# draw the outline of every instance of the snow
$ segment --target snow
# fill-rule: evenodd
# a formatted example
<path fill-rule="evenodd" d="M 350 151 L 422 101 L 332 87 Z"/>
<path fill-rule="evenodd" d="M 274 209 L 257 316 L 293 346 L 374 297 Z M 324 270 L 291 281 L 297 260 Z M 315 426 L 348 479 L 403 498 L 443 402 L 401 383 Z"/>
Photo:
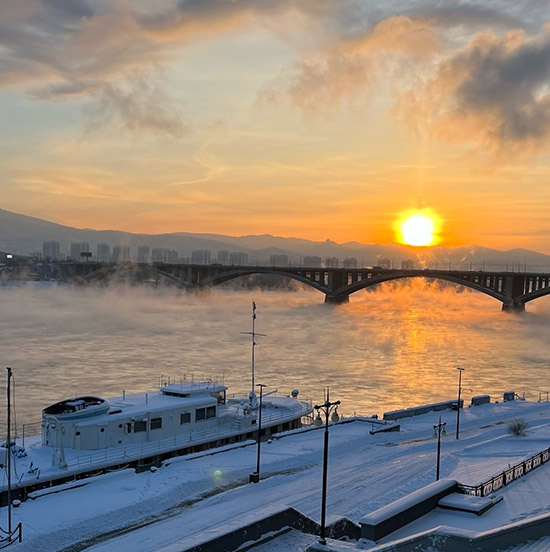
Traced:
<path fill-rule="evenodd" d="M 453 493 L 439 500 L 438 506 L 453 509 L 473 512 L 478 513 L 488 507 L 490 507 L 495 503 L 492 497 L 481 497 L 461 494 L 459 493 Z"/>
<path fill-rule="evenodd" d="M 359 519 L 361 524 L 377 525 L 407 510 L 414 508 L 420 503 L 425 501 L 443 492 L 456 488 L 457 481 L 450 479 L 441 479 L 407 495 Z"/>
<path fill-rule="evenodd" d="M 14 549 L 20 551 L 49 552 L 73 545 L 95 552 L 126 550 L 141 552 L 183 550 L 205 533 L 216 534 L 254 518 L 256 512 L 291 506 L 318 521 L 320 517 L 323 429 L 307 429 L 274 437 L 271 443 L 261 443 L 261 482 L 248 485 L 248 474 L 255 470 L 256 448 L 254 443 L 171 460 L 156 471 L 137 474 L 130 470 L 89 479 L 85 485 L 26 501 L 12 511 L 14 524 L 22 520 L 24 541 Z M 355 422 L 337 424 L 330 427 L 327 515 L 343 515 L 356 522 L 366 515 L 433 482 L 435 478 L 436 440 L 432 439 L 433 427 L 441 415 L 449 433 L 441 443 L 441 477 L 454 479 L 466 484 L 476 484 L 502 472 L 505 468 L 550 446 L 550 403 L 531 403 L 523 400 L 465 408 L 461 413 L 461 439 L 455 440 L 456 411 L 433 412 L 401 421 L 401 432 L 370 435 L 371 424 Z M 548 462 L 499 491 L 506 498 L 483 515 L 437 509 L 390 536 L 391 540 L 442 525 L 478 531 L 487 530 L 536 514 L 550 511 L 550 466 Z M 305 549 L 315 539 L 291 532 L 259 546 L 259 552 Z M 507 423 L 520 417 L 528 423 L 525 437 L 508 434 Z M 284 541 L 298 535 L 292 549 Z M 4 507 L 0 514 L 4 526 L 7 512 Z"/>

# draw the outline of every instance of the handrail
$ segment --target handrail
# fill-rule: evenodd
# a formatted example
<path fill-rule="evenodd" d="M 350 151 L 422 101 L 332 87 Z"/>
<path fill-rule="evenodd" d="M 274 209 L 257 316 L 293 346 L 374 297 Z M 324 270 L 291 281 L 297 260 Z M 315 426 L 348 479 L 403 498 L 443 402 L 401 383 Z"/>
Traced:
<path fill-rule="evenodd" d="M 463 494 L 478 496 L 486 496 L 509 484 L 529 472 L 550 460 L 550 447 L 542 451 L 508 469 L 479 485 L 472 486 L 468 485 L 458 484 L 458 491 Z"/>
<path fill-rule="evenodd" d="M 16 542 L 22 543 L 22 524 L 20 521 L 15 528 L 10 532 L 3 530 L 0 526 L 0 549 L 6 548 L 8 546 Z"/>

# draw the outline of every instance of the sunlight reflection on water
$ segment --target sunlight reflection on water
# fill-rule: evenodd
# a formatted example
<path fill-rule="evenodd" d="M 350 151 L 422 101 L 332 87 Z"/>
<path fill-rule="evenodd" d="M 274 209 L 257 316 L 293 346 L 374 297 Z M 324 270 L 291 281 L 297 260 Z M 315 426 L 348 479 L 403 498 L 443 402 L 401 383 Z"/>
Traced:
<path fill-rule="evenodd" d="M 454 398 L 457 390 L 457 365 L 466 368 L 463 381 L 467 405 L 471 395 L 491 393 L 497 401 L 502 392 L 510 389 L 536 400 L 539 391 L 549 391 L 550 383 L 548 328 L 550 323 L 550 297 L 532 302 L 523 317 L 501 313 L 500 303 L 484 295 L 451 287 L 442 289 L 423 280 L 383 285 L 373 292 L 361 292 L 352 296 L 349 304 L 336 307 L 324 305 L 321 293 L 305 288 L 295 292 L 228 291 L 216 290 L 200 296 L 173 291 L 136 288 L 83 289 L 29 286 L 0 288 L 0 333 L 3 365 L 13 367 L 16 385 L 17 424 L 39 420 L 41 408 L 59 399 L 83 393 L 105 396 L 157 388 L 158 375 L 224 378 L 232 393 L 248 389 L 250 372 L 250 337 L 239 333 L 250 329 L 251 300 L 258 304 L 257 331 L 267 334 L 256 347 L 256 380 L 285 393 L 296 387 L 315 402 L 322 401 L 324 387 L 331 385 L 331 397 L 341 399 L 343 413 L 381 414 L 386 410 Z M 5 421 L 4 396 L 0 420 Z"/>

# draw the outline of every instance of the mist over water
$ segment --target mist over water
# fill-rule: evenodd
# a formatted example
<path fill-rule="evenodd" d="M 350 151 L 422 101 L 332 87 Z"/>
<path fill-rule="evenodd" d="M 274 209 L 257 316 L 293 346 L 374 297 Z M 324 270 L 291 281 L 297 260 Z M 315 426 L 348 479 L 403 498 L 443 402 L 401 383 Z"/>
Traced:
<path fill-rule="evenodd" d="M 482 294 L 453 287 L 443 288 L 421 279 L 379 286 L 375 291 L 352 294 L 350 304 L 336 307 L 323 305 L 324 295 L 305 287 L 295 292 L 229 291 L 215 289 L 200 296 L 168 289 L 114 287 L 105 289 L 25 286 L 0 288 L 0 338 L 2 365 L 12 367 L 15 374 L 17 425 L 40 420 L 40 410 L 54 401 L 83 393 L 109 397 L 131 392 L 157 389 L 159 376 L 224 379 L 230 393 L 250 390 L 250 336 L 240 334 L 251 330 L 251 301 L 258 303 L 256 330 L 268 336 L 256 338 L 256 382 L 285 393 L 295 388 L 315 402 L 323 401 L 323 388 L 330 386 L 332 398 L 342 400 L 342 413 L 380 414 L 391 409 L 456 398 L 459 366 L 466 368 L 463 377 L 466 405 L 472 395 L 490 393 L 497 401 L 504 391 L 513 390 L 536 401 L 539 391 L 550 391 L 549 351 L 550 297 L 527 304 L 528 312 L 520 316 L 502 313 L 500 303 Z M 1 374 L 0 422 L 5 425 L 5 374 Z"/>

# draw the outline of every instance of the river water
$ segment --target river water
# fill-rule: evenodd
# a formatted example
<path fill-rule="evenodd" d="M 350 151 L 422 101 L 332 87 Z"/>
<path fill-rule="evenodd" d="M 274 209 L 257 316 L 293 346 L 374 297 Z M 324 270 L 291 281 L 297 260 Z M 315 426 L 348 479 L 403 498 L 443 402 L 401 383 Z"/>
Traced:
<path fill-rule="evenodd" d="M 170 289 L 120 288 L 103 289 L 29 285 L 0 287 L 0 351 L 3 365 L 14 369 L 17 425 L 39 420 L 41 409 L 57 400 L 82 393 L 109 397 L 131 392 L 157 389 L 159 376 L 224 379 L 230 393 L 250 389 L 250 336 L 240 334 L 251 329 L 251 301 L 258 303 L 256 330 L 268 336 L 256 338 L 256 382 L 285 393 L 295 388 L 315 402 L 323 401 L 323 389 L 330 385 L 331 399 L 342 400 L 342 413 L 380 414 L 392 409 L 456 398 L 458 379 L 457 365 L 466 369 L 463 375 L 464 396 L 468 405 L 471 395 L 490 394 L 498 400 L 503 391 L 512 390 L 536 400 L 540 391 L 550 391 L 550 297 L 529 303 L 525 315 L 502 314 L 500 303 L 480 293 L 415 279 L 410 281 L 379 286 L 375 291 L 354 293 L 349 304 L 335 307 L 322 304 L 324 296 L 307 287 L 294 291 L 227 291 L 215 289 L 204 295 L 187 294 Z M 0 373 L 2 389 L 0 420 L 5 427 L 5 374 Z"/>

